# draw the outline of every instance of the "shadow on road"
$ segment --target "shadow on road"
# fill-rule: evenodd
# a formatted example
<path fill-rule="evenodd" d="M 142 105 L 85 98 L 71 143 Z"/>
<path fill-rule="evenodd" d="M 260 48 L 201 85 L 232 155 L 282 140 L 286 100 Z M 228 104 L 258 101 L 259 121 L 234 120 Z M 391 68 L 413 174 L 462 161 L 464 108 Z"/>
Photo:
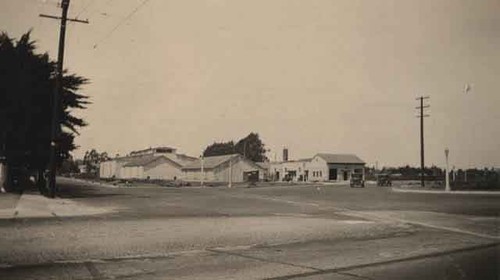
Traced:
<path fill-rule="evenodd" d="M 89 186 L 58 182 L 58 188 L 56 196 L 60 198 L 69 198 L 67 199 L 76 198 L 94 198 L 105 197 L 126 196 L 130 196 L 129 194 L 121 193 L 113 189 L 94 188 Z M 24 194 L 39 194 L 41 195 L 40 191 L 35 184 L 23 184 L 21 189 L 17 191 L 12 191 L 12 193 Z"/>
<path fill-rule="evenodd" d="M 124 193 L 120 193 L 113 189 L 93 188 L 88 186 L 79 186 L 68 184 L 63 183 L 58 185 L 57 197 L 64 198 L 94 198 L 105 197 L 126 196 L 130 196 Z"/>

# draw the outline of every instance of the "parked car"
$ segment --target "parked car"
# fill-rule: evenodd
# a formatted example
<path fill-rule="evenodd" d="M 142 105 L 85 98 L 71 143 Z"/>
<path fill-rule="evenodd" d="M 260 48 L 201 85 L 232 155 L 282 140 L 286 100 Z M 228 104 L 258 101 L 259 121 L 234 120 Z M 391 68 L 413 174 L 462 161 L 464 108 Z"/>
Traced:
<path fill-rule="evenodd" d="M 378 174 L 377 177 L 377 186 L 391 186 L 392 184 L 392 182 L 390 174 Z"/>
<path fill-rule="evenodd" d="M 357 173 L 353 173 L 352 175 L 351 173 L 350 183 L 350 187 L 352 187 L 359 186 L 364 188 L 365 184 L 363 174 Z"/>

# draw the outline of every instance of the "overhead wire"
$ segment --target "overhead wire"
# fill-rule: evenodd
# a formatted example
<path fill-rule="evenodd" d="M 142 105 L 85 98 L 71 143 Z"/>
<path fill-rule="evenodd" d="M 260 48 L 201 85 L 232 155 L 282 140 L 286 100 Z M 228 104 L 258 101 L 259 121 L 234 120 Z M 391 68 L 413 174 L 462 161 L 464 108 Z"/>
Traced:
<path fill-rule="evenodd" d="M 93 4 L 91 3 L 90 3 L 80 11 L 77 15 L 77 17 L 81 15 L 84 12 L 88 10 L 88 8 Z M 99 12 L 99 10 L 98 8 L 91 11 L 87 12 L 87 17 L 89 17 L 94 13 Z M 103 6 L 109 6 L 109 5 L 113 0 L 109 0 L 105 2 Z M 100 14 L 104 16 L 108 16 L 108 13 L 104 12 L 100 12 Z M 88 0 L 94 3 L 96 3 L 95 0 Z"/>
<path fill-rule="evenodd" d="M 135 8 L 126 16 L 113 28 L 99 41 L 95 44 L 94 44 L 93 48 L 95 49 L 101 44 L 108 38 L 122 25 L 128 20 L 136 13 L 146 5 L 151 0 L 145 0 L 142 2 Z M 112 1 L 113 0 L 109 0 L 108 3 Z"/>
<path fill-rule="evenodd" d="M 82 10 L 76 14 L 75 18 L 77 18 L 83 13 L 88 10 L 88 8 L 96 1 L 94 0 L 90 0 L 86 3 L 88 4 L 84 6 Z"/>

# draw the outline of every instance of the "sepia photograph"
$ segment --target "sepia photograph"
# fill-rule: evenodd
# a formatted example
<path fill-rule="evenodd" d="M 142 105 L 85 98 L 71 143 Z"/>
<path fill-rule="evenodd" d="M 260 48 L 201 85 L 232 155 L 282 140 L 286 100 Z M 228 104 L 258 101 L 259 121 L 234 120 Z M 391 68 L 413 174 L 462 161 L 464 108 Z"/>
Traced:
<path fill-rule="evenodd" d="M 167 279 L 428 280 L 500 280 L 500 0 L 0 0 L 0 280 L 37 279 L 91 280 L 120 279 L 157 280 Z"/>

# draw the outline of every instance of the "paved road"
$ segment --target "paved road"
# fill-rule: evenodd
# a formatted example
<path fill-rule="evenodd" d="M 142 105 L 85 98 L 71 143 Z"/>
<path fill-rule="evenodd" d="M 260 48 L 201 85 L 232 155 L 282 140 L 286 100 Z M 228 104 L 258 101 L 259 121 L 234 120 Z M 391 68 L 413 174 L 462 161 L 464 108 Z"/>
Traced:
<path fill-rule="evenodd" d="M 0 214 L 13 208 L 14 218 L 0 219 L 0 279 L 96 279 L 119 278 L 144 279 L 262 279 L 268 278 L 327 279 L 421 279 L 425 277 L 436 279 L 479 279 L 498 279 L 498 256 L 500 196 L 419 194 L 391 192 L 388 188 L 369 187 L 352 189 L 347 186 L 304 186 L 237 188 L 109 188 L 62 180 L 60 198 L 55 206 L 29 208 L 40 199 L 29 195 L 18 196 L 6 194 L 0 196 Z M 36 211 L 50 213 L 49 217 L 24 215 Z"/>

